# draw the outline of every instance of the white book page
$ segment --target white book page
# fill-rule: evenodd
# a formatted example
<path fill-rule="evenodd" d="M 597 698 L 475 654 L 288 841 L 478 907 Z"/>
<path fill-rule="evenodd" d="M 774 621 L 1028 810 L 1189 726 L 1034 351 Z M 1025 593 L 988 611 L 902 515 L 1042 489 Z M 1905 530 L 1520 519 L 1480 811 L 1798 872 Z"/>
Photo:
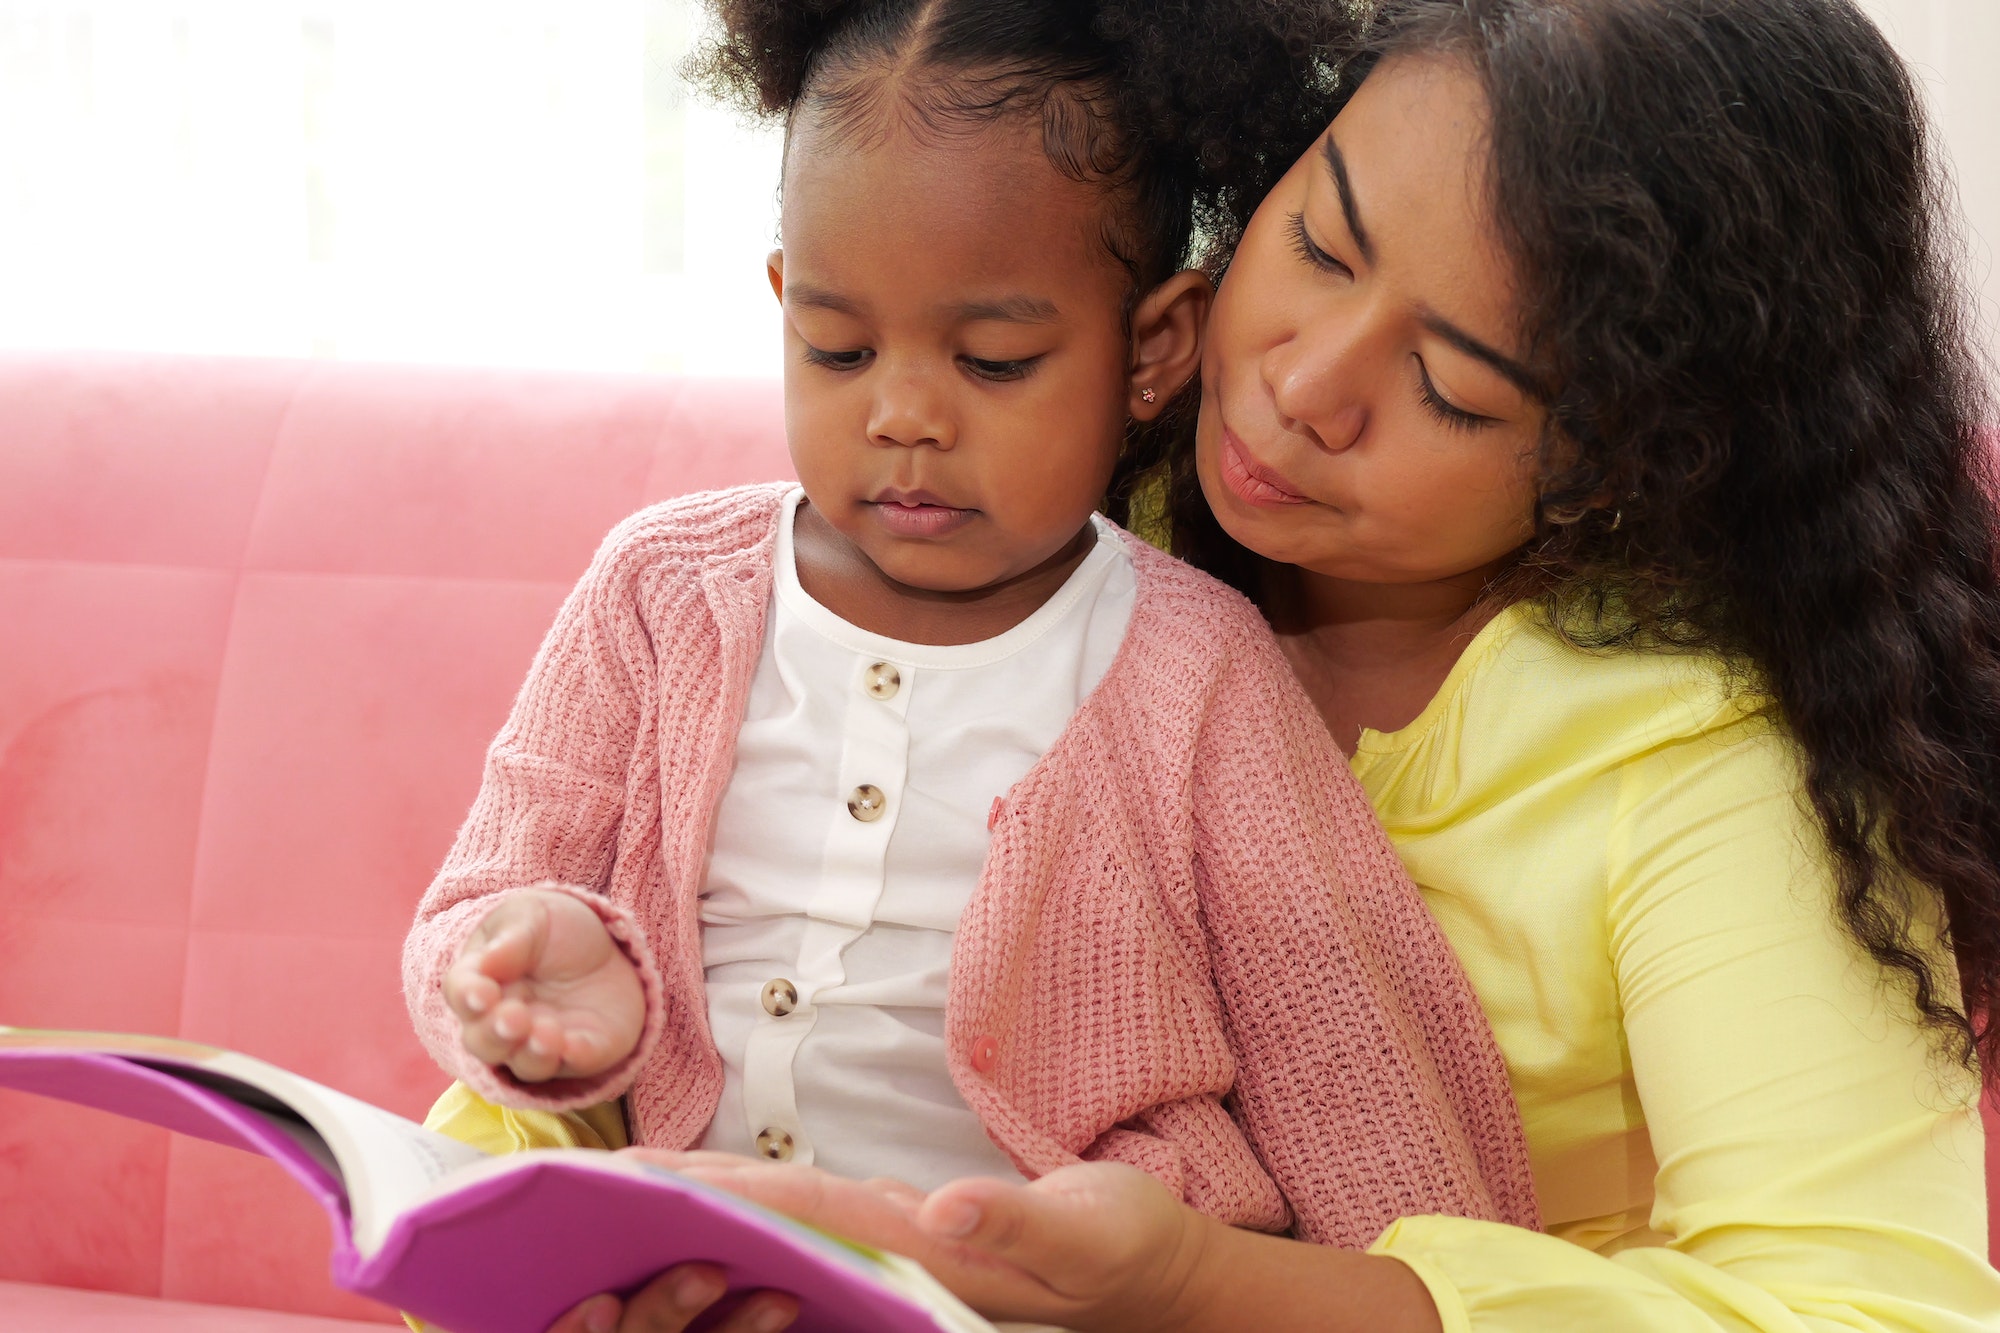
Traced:
<path fill-rule="evenodd" d="M 264 1061 L 201 1043 L 151 1035 L 26 1029 L 0 1025 L 0 1049 L 43 1049 L 85 1052 L 122 1057 L 166 1073 L 185 1070 L 189 1078 L 265 1116 L 340 1177 L 348 1198 L 353 1243 L 365 1256 L 375 1253 L 395 1217 L 458 1167 L 485 1160 L 481 1152 L 412 1122 Z M 312 1143 L 309 1132 L 258 1102 L 257 1094 L 294 1111 L 325 1143 Z"/>
<path fill-rule="evenodd" d="M 485 1158 L 478 1150 L 387 1111 L 269 1064 L 230 1052 L 220 1052 L 203 1063 L 204 1067 L 267 1091 L 295 1109 L 325 1139 L 342 1176 L 349 1198 L 354 1246 L 364 1255 L 376 1253 L 395 1217 L 428 1194 L 452 1171 Z"/>

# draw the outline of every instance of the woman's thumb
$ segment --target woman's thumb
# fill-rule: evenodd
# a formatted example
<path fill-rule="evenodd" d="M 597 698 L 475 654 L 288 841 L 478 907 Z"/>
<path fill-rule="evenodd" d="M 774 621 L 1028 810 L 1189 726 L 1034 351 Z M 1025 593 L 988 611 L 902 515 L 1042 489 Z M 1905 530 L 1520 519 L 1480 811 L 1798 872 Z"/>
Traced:
<path fill-rule="evenodd" d="M 970 1247 L 1015 1266 L 1059 1294 L 1074 1294 L 1074 1278 L 1099 1273 L 1107 1226 L 1115 1227 L 1122 1181 L 1112 1177 L 1129 1169 L 1096 1163 L 1060 1169 L 1025 1187 L 988 1179 L 965 1179 L 945 1185 L 928 1196 L 918 1213 L 918 1225 L 938 1238 Z"/>

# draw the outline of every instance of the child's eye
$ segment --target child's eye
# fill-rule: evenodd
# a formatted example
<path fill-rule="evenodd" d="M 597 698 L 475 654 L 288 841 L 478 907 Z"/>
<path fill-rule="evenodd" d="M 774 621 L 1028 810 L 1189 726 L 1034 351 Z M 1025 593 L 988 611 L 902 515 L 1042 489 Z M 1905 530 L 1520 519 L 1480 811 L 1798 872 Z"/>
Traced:
<path fill-rule="evenodd" d="M 1457 430 L 1477 430 L 1496 424 L 1496 419 L 1467 411 L 1452 404 L 1437 391 L 1421 359 L 1416 361 L 1419 378 L 1419 399 L 1428 412 L 1449 428 Z"/>
<path fill-rule="evenodd" d="M 1290 225 L 1294 250 L 1304 262 L 1323 271 L 1351 277 L 1353 270 L 1322 248 L 1310 235 L 1302 211 L 1291 214 Z"/>
<path fill-rule="evenodd" d="M 1040 356 L 1011 360 L 993 360 L 971 357 L 961 358 L 963 364 L 974 374 L 982 378 L 998 382 L 1012 381 L 1026 378 L 1042 360 Z"/>
<path fill-rule="evenodd" d="M 838 351 L 828 351 L 807 345 L 803 357 L 808 363 L 828 369 L 843 371 L 859 368 L 871 354 L 865 349 Z"/>

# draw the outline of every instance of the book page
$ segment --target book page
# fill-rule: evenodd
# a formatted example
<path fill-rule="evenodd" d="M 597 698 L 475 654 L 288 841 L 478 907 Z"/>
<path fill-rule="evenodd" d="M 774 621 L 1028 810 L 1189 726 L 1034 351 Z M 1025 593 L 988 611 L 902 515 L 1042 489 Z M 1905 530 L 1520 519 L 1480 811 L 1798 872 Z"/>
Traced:
<path fill-rule="evenodd" d="M 429 1130 L 398 1115 L 260 1061 L 230 1052 L 218 1052 L 205 1066 L 276 1094 L 320 1133 L 337 1162 L 349 1196 L 354 1247 L 363 1255 L 375 1253 L 395 1216 L 432 1191 L 452 1170 L 484 1159 L 479 1150 Z"/>
<path fill-rule="evenodd" d="M 143 1035 L 53 1031 L 0 1027 L 0 1047 L 70 1050 L 121 1057 L 163 1073 L 201 1084 L 262 1115 L 335 1173 L 347 1194 L 353 1243 L 364 1254 L 373 1254 L 396 1214 L 427 1193 L 453 1169 L 483 1159 L 481 1152 L 387 1111 L 260 1060 L 212 1046 L 170 1038 Z"/>

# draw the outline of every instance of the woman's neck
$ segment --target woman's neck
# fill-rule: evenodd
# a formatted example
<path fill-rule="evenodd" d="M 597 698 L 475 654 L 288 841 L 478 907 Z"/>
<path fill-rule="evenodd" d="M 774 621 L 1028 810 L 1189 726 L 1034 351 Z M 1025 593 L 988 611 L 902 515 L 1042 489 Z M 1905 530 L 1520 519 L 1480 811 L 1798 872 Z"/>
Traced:
<path fill-rule="evenodd" d="M 1432 700 L 1469 643 L 1506 603 L 1491 594 L 1492 579 L 1504 564 L 1443 581 L 1417 584 L 1373 584 L 1334 579 L 1290 566 L 1268 573 L 1265 601 L 1284 652 L 1336 741 L 1352 755 L 1363 730 L 1396 731 L 1414 721 Z"/>

